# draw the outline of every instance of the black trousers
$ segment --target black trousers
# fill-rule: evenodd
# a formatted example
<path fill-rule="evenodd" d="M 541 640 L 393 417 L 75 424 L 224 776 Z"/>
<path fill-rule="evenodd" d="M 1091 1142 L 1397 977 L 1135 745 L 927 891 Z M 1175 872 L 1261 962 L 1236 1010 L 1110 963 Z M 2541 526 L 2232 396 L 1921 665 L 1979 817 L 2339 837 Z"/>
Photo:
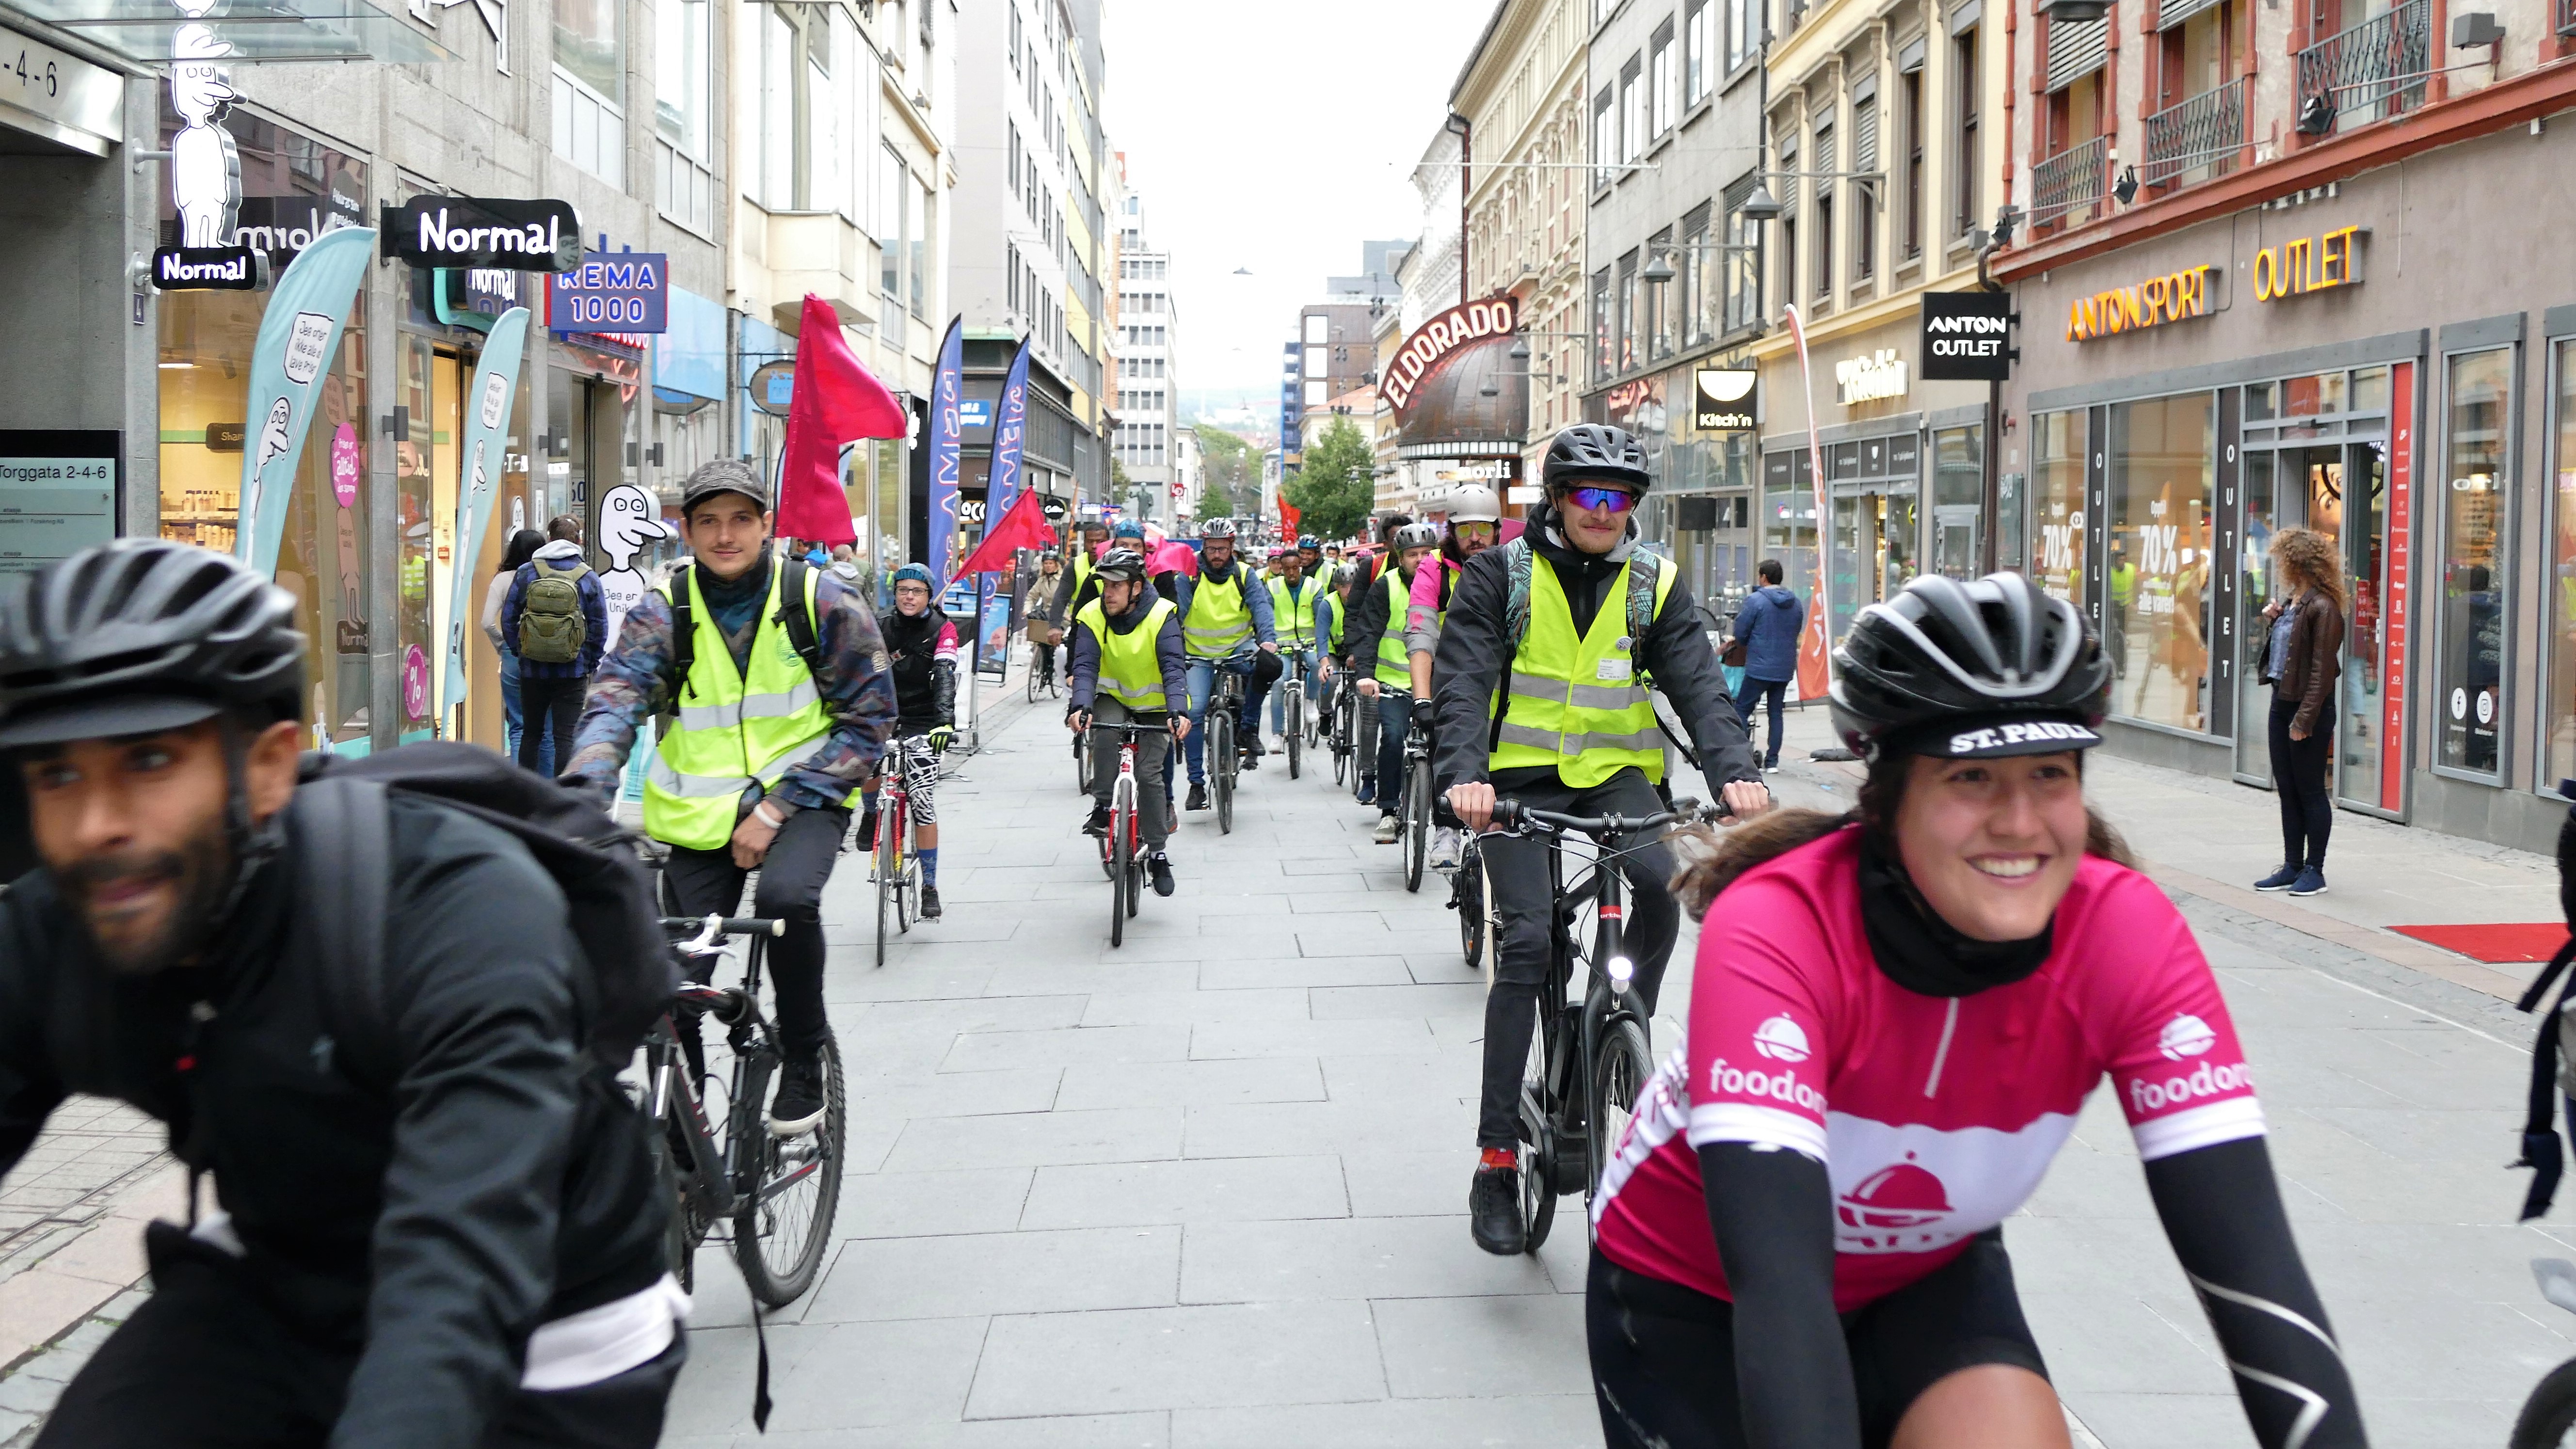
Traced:
<path fill-rule="evenodd" d="M 1548 841 L 1516 835 L 1490 834 L 1480 840 L 1488 894 L 1499 917 L 1496 976 L 1487 1000 L 1478 1146 L 1511 1148 L 1519 1141 L 1519 1087 L 1536 1024 L 1539 996 L 1547 975 L 1553 933 Z M 1667 886 L 1676 864 L 1669 846 L 1658 842 L 1625 855 L 1620 868 L 1628 886 L 1624 947 L 1636 970 L 1630 989 L 1640 1018 L 1650 1018 L 1678 933 L 1679 909 Z M 1568 814 L 1645 816 L 1666 808 L 1655 787 L 1640 770 L 1629 767 L 1590 789 L 1576 789 L 1556 781 L 1510 789 L 1504 794 L 1528 807 Z"/>
<path fill-rule="evenodd" d="M 268 1308 L 245 1279 L 245 1269 L 204 1244 L 168 1243 L 180 1234 L 165 1225 L 156 1230 L 152 1295 L 104 1344 L 68 1385 L 36 1442 L 47 1449 L 323 1449 L 343 1408 L 356 1350 L 305 1340 Z M 661 1356 L 615 1377 L 576 1389 L 545 1392 L 513 1391 L 478 1440 L 483 1449 L 650 1449 L 661 1437 L 666 1403 L 688 1351 L 684 1329 Z"/>
<path fill-rule="evenodd" d="M 1784 729 L 1784 696 L 1788 680 L 1762 680 L 1747 675 L 1733 702 L 1750 738 L 1755 706 L 1767 698 L 1769 715 L 1768 747 L 1761 761 L 1766 767 L 1778 764 Z"/>
<path fill-rule="evenodd" d="M 519 686 L 523 721 L 518 756 L 520 766 L 531 771 L 540 770 L 542 744 L 551 736 L 554 746 L 551 757 L 559 769 L 571 758 L 577 725 L 588 681 L 581 677 L 547 678 L 522 673 Z"/>
<path fill-rule="evenodd" d="M 2322 869 L 2333 820 L 2334 808 L 2329 787 L 2334 711 L 2332 699 L 2319 713 L 2316 730 L 2305 740 L 2292 740 L 2290 730 L 2299 702 L 2275 696 L 2269 716 L 2269 754 L 2282 820 L 2285 865 Z"/>
<path fill-rule="evenodd" d="M 774 988 L 781 1045 L 790 1056 L 808 1056 L 819 1049 L 829 1032 L 822 995 L 826 950 L 819 913 L 820 895 L 831 874 L 851 818 L 847 808 L 801 808 L 780 829 L 763 861 L 751 916 L 786 919 L 785 933 L 771 942 L 766 955 Z M 729 845 L 710 851 L 673 846 L 663 876 L 667 901 L 673 915 L 737 914 L 748 872 L 735 864 Z"/>

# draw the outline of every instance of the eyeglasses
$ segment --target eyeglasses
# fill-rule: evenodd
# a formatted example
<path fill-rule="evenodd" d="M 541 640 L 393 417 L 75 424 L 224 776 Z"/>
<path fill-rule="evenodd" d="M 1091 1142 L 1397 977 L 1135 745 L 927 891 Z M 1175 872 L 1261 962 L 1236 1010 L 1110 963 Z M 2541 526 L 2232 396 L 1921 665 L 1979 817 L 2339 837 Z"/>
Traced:
<path fill-rule="evenodd" d="M 1586 486 L 1570 489 L 1566 496 L 1574 507 L 1589 510 L 1604 510 L 1616 513 L 1624 513 L 1634 508 L 1639 500 L 1639 495 L 1625 490 L 1609 487 Z"/>
<path fill-rule="evenodd" d="M 1475 521 L 1477 522 L 1452 523 L 1450 530 L 1453 536 L 1463 541 L 1473 541 L 1490 538 L 1497 532 L 1497 525 L 1491 522 Z"/>

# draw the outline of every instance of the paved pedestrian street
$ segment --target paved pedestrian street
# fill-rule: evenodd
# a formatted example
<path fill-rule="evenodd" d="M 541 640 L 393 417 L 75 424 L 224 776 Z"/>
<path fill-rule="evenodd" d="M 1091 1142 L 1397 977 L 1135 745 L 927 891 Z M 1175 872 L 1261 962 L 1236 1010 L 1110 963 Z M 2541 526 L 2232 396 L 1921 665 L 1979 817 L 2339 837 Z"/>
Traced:
<path fill-rule="evenodd" d="M 1396 849 L 1370 843 L 1371 814 L 1315 774 L 1291 783 L 1275 755 L 1244 782 L 1232 835 L 1192 813 L 1175 839 L 1179 893 L 1146 900 L 1122 950 L 1107 946 L 1108 891 L 1080 822 L 1067 741 L 1052 702 L 997 728 L 942 791 L 944 922 L 919 927 L 872 970 L 865 871 L 846 859 L 827 910 L 835 952 L 829 999 L 851 1078 L 849 1167 L 833 1259 L 813 1292 L 767 1322 L 776 1410 L 766 1442 L 791 1445 L 1563 1445 L 1598 1442 L 1581 1335 L 1585 1234 L 1570 1202 L 1536 1257 L 1497 1260 L 1472 1246 L 1464 1217 L 1483 1000 L 1436 879 L 1405 893 Z M 2576 1253 L 2576 1228 L 2513 1226 L 2525 1178 L 2510 1172 L 2530 1028 L 2496 997 L 2198 897 L 2184 898 L 2256 1061 L 2286 1199 L 2382 1446 L 2496 1446 L 2529 1386 L 2576 1347 L 2576 1320 L 2541 1301 L 2527 1260 Z M 2035 1202 L 2005 1229 L 2030 1317 L 2084 1444 L 2163 1449 L 2250 1443 L 2222 1360 L 2154 1219 L 2116 1103 L 2097 1092 Z M 750 1443 L 754 1338 L 739 1277 L 710 1247 L 668 1442 L 691 1449 Z M 1844 767 L 1796 764 L 1774 780 L 1787 799 L 1833 807 L 1850 796 Z M 1660 1051 L 1687 1007 L 1687 938 L 1655 1031 Z"/>

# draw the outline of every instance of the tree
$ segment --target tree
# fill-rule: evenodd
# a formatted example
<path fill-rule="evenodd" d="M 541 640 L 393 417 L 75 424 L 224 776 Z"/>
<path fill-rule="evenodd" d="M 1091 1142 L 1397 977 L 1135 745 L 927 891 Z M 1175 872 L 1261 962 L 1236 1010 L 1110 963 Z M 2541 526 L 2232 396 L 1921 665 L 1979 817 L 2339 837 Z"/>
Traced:
<path fill-rule="evenodd" d="M 1204 481 L 1195 519 L 1202 522 L 1217 518 L 1234 517 L 1235 511 L 1234 504 L 1229 492 L 1210 478 Z"/>
<path fill-rule="evenodd" d="M 1260 497 L 1262 454 L 1255 444 L 1233 432 L 1201 422 L 1193 427 L 1200 444 L 1205 486 L 1200 517 L 1227 516 L 1246 501 Z M 1216 496 L 1226 500 L 1226 508 L 1211 515 L 1203 499 Z"/>
<path fill-rule="evenodd" d="M 1356 536 L 1369 516 L 1374 502 L 1374 454 L 1365 437 L 1347 416 L 1336 416 L 1305 453 L 1303 469 L 1283 484 L 1287 499 L 1302 515 L 1302 531 L 1328 540 Z"/>

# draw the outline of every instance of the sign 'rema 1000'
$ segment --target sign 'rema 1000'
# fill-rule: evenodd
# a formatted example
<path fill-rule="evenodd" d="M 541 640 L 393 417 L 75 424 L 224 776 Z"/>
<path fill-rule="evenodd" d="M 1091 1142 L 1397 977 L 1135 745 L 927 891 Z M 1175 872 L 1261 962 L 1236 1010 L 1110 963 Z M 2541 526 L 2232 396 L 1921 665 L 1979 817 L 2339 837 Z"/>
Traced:
<path fill-rule="evenodd" d="M 1409 336 L 1384 371 L 1379 392 L 1399 414 L 1408 411 L 1415 399 L 1420 383 L 1439 362 L 1464 344 L 1515 332 L 1517 325 L 1516 303 L 1509 295 L 1502 295 L 1448 309 L 1430 319 Z"/>
<path fill-rule="evenodd" d="M 2066 334 L 2068 341 L 2087 341 L 2208 315 L 2214 309 L 2210 295 L 2212 274 L 2225 275 L 2218 268 L 2206 264 L 2078 298 L 2070 305 Z"/>
<path fill-rule="evenodd" d="M 572 207 L 563 201 L 480 198 L 424 194 L 398 207 L 383 207 L 380 231 L 382 256 L 420 266 L 443 268 L 499 268 L 558 273 L 571 271 L 583 262 L 580 220 Z"/>

